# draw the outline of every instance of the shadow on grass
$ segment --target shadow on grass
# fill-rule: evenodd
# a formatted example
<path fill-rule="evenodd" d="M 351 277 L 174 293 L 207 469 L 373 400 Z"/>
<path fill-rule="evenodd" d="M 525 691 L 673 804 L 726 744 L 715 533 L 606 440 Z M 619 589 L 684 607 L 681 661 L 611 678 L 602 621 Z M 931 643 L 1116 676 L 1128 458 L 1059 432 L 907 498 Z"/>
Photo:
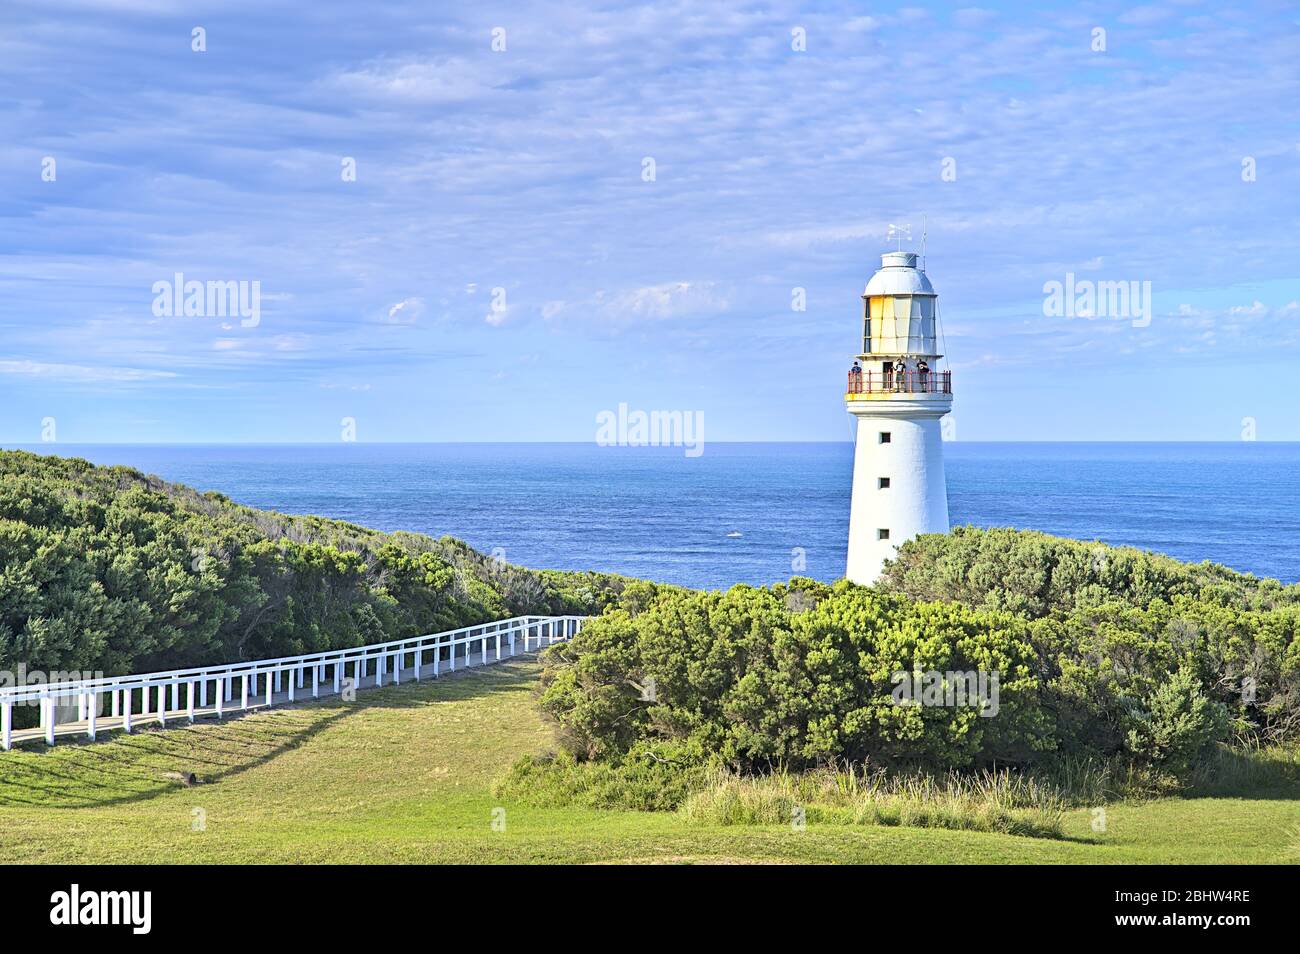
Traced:
<path fill-rule="evenodd" d="M 1185 798 L 1242 798 L 1254 800 L 1300 800 L 1300 748 L 1279 746 L 1265 749 L 1248 749 L 1220 745 L 1212 757 L 1196 769 L 1190 784 L 1182 794 Z"/>
<path fill-rule="evenodd" d="M 0 807 L 35 807 L 55 809 L 99 807 L 147 800 L 183 787 L 182 782 L 166 773 L 194 773 L 203 785 L 213 784 L 268 763 L 346 719 L 374 709 L 411 709 L 499 694 L 528 692 L 537 671 L 532 658 L 522 656 L 498 664 L 444 673 L 441 677 L 361 690 L 353 702 L 332 695 L 268 709 L 233 712 L 224 719 L 204 718 L 195 723 L 139 729 L 134 735 L 115 730 L 93 743 L 64 741 L 53 747 L 33 743 L 0 755 Z"/>

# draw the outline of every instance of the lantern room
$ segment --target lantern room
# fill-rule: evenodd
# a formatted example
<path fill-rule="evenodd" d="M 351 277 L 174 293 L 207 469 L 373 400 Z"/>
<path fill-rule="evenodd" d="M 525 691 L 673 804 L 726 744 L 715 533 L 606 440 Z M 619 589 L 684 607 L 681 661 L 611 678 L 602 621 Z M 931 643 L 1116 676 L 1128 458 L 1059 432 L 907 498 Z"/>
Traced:
<path fill-rule="evenodd" d="M 936 293 L 924 272 L 917 267 L 917 254 L 893 250 L 882 255 L 882 267 L 872 276 L 863 293 L 864 313 L 862 359 L 898 356 L 911 356 L 935 358 L 939 356 L 936 332 Z"/>

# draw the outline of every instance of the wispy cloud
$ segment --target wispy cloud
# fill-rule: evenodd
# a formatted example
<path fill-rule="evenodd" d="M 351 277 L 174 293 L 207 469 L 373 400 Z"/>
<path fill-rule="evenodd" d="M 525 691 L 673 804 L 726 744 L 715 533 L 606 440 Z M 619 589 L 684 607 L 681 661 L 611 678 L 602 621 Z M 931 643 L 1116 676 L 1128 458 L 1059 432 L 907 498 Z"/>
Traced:
<path fill-rule="evenodd" d="M 179 377 L 175 372 L 135 368 L 73 365 L 25 360 L 0 359 L 0 374 L 35 377 L 64 382 L 83 383 L 128 383 L 168 379 Z"/>

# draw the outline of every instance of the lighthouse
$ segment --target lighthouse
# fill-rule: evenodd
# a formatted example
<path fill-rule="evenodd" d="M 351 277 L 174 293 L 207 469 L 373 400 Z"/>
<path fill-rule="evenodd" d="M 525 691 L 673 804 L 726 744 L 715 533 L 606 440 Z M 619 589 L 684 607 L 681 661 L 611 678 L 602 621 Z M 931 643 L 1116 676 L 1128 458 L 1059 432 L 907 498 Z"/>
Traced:
<path fill-rule="evenodd" d="M 855 448 L 846 576 L 854 583 L 874 584 L 884 564 L 903 542 L 921 533 L 946 532 L 949 526 L 940 419 L 952 409 L 951 371 L 940 370 L 937 295 L 914 253 L 899 251 L 883 253 L 881 266 L 870 279 L 863 294 L 861 348 L 849 373 L 845 398 L 847 409 L 855 420 Z"/>

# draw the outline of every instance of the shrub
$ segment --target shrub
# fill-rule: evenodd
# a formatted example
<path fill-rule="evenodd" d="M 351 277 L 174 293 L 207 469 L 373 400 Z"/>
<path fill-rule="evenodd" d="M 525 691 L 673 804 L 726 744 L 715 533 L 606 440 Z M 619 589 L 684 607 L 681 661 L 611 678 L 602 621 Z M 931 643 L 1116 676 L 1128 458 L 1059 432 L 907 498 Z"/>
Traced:
<path fill-rule="evenodd" d="M 1028 552 L 1052 553 L 1045 544 L 1023 553 L 1012 579 L 1028 615 L 951 603 L 919 602 L 902 594 L 840 582 L 830 587 L 801 580 L 763 590 L 740 585 L 722 593 L 646 589 L 589 624 L 576 639 L 547 653 L 541 706 L 557 722 L 561 745 L 579 759 L 617 760 L 637 746 L 670 744 L 700 763 L 716 762 L 746 773 L 779 763 L 794 772 L 831 761 L 968 770 L 1000 765 L 1050 770 L 1062 762 L 1125 763 L 1114 770 L 1128 788 L 1155 790 L 1186 776 L 1213 744 L 1234 735 L 1240 740 L 1279 743 L 1300 730 L 1300 610 L 1271 587 L 1226 582 L 1218 571 L 1203 570 L 1214 601 L 1201 599 L 1192 576 L 1126 564 L 1110 582 L 1123 596 L 1094 588 L 1090 604 L 1066 607 L 1059 596 L 1037 603 L 1027 594 L 1049 592 L 1061 576 L 1031 573 Z M 997 715 L 986 719 L 979 705 L 897 705 L 892 691 L 897 673 L 998 673 Z M 1242 609 L 1231 602 L 1276 601 L 1274 609 Z M 939 577 L 962 562 L 934 560 Z M 1254 696 L 1241 691 L 1250 680 Z"/>
<path fill-rule="evenodd" d="M 1180 669 L 1171 679 L 1155 690 L 1150 697 L 1146 709 L 1133 712 L 1128 722 L 1127 747 L 1134 756 L 1146 763 L 1168 771 L 1175 776 L 1185 776 L 1207 750 L 1225 736 L 1227 725 L 1227 712 L 1223 706 L 1206 697 L 1196 677 L 1187 669 Z"/>
<path fill-rule="evenodd" d="M 122 467 L 96 467 L 85 461 L 0 450 L 0 671 L 101 671 L 111 674 L 175 668 L 315 651 L 412 636 L 523 613 L 595 613 L 614 600 L 626 581 L 603 574 L 540 572 L 497 564 L 458 540 L 406 533 L 386 534 L 338 521 L 265 512 L 235 504 L 220 494 L 206 494 Z M 15 718 L 30 721 L 35 713 L 24 709 Z"/>
<path fill-rule="evenodd" d="M 1007 609 L 1031 621 L 1031 635 L 1062 710 L 1060 744 L 1065 751 L 1103 754 L 1125 748 L 1130 728 L 1138 729 L 1132 740 L 1150 757 L 1154 753 L 1140 726 L 1129 726 L 1129 711 L 1149 711 L 1155 691 L 1183 666 L 1191 670 L 1205 695 L 1226 709 L 1228 734 L 1248 746 L 1282 744 L 1300 736 L 1300 584 L 1285 585 L 1208 563 L 1186 564 L 1162 555 L 1006 529 L 982 530 L 964 526 L 944 535 L 925 535 L 905 543 L 887 566 L 880 586 L 915 599 L 955 601 L 971 609 Z"/>
<path fill-rule="evenodd" d="M 790 611 L 784 589 L 768 590 L 739 586 L 724 593 L 665 592 L 636 613 L 618 608 L 591 622 L 571 643 L 547 651 L 541 705 L 557 722 L 564 748 L 581 759 L 618 759 L 637 745 L 672 744 L 702 760 L 716 759 L 743 770 L 778 763 L 797 769 L 835 760 L 923 763 L 942 767 L 976 767 L 997 762 L 1026 762 L 1053 748 L 1053 725 L 1038 699 L 1042 688 L 1026 623 L 1007 614 L 974 612 L 952 605 L 920 604 L 840 582 L 809 609 Z M 979 706 L 899 706 L 893 701 L 894 673 L 981 671 L 999 673 L 997 718 L 982 718 Z"/>
<path fill-rule="evenodd" d="M 544 756 L 525 756 L 515 763 L 505 778 L 494 787 L 496 797 L 536 807 L 574 806 L 601 809 L 664 811 L 676 809 L 692 790 L 703 784 L 703 769 L 660 760 L 646 752 L 614 762 L 579 762 L 569 753 Z"/>

